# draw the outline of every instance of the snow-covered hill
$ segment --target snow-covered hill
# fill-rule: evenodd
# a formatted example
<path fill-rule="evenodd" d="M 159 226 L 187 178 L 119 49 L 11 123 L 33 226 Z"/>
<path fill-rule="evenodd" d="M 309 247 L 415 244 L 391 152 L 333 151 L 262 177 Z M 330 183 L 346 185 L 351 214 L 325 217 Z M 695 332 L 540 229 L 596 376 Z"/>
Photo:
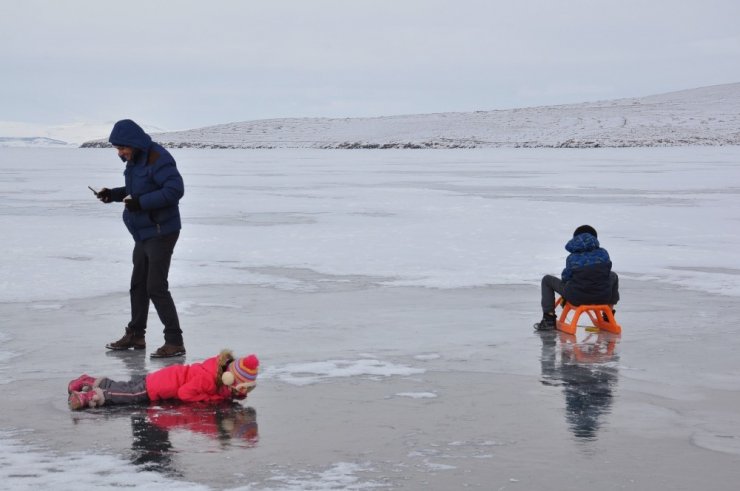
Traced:
<path fill-rule="evenodd" d="M 613 147 L 703 145 L 740 145 L 740 83 L 700 88 L 646 97 L 563 105 L 504 110 L 338 119 L 318 118 L 275 119 L 233 123 L 177 132 L 154 134 L 155 140 L 169 147 L 222 148 L 464 148 L 487 147 Z M 105 146 L 104 141 L 84 143 L 86 147 Z"/>
<path fill-rule="evenodd" d="M 52 148 L 57 147 L 67 147 L 71 145 L 68 142 L 45 137 L 0 137 L 0 147 L 48 147 Z"/>
<path fill-rule="evenodd" d="M 0 121 L 0 147 L 79 147 L 83 142 L 95 139 L 107 139 L 113 125 L 114 121 L 92 123 L 88 122 L 77 122 L 64 124 L 48 125 L 10 121 Z M 149 132 L 162 132 L 161 128 L 144 124 L 144 128 Z"/>

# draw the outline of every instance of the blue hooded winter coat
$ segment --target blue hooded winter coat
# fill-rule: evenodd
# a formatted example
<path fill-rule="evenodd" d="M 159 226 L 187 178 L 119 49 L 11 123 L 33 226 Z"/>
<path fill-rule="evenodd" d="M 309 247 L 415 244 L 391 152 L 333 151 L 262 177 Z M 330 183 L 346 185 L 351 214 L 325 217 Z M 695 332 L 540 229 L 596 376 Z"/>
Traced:
<path fill-rule="evenodd" d="M 572 305 L 595 304 L 601 304 L 608 303 L 611 298 L 610 274 L 612 266 L 608 252 L 600 246 L 597 238 L 589 233 L 581 233 L 570 240 L 565 247 L 569 254 L 566 260 L 566 266 L 561 275 L 564 286 L 564 296 Z"/>
<path fill-rule="evenodd" d="M 121 202 L 128 195 L 139 199 L 141 211 L 130 211 L 124 207 L 123 221 L 136 242 L 177 232 L 181 229 L 181 221 L 178 204 L 184 193 L 184 183 L 171 154 L 160 145 L 152 141 L 151 137 L 132 120 L 120 120 L 114 126 L 108 140 L 112 145 L 130 147 L 136 150 L 132 159 L 128 162 L 124 171 L 125 186 L 111 189 L 111 200 Z"/>

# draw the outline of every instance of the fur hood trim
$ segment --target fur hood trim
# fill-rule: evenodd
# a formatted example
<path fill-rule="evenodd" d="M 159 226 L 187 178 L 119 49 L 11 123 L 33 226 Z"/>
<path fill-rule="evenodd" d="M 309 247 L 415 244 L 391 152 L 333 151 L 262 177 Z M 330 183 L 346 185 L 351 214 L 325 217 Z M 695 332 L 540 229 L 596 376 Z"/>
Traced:
<path fill-rule="evenodd" d="M 217 358 L 216 387 L 220 387 L 223 386 L 222 377 L 223 373 L 231 362 L 234 361 L 233 351 L 227 349 L 223 349 L 219 354 Z"/>

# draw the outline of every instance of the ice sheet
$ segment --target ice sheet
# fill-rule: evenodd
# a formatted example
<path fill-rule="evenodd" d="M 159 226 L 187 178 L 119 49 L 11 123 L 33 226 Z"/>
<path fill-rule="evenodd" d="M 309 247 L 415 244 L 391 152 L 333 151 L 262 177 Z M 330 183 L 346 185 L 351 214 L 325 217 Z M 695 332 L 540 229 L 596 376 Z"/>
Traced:
<path fill-rule="evenodd" d="M 597 228 L 619 274 L 636 279 L 650 279 L 713 293 L 736 296 L 740 294 L 740 248 L 736 247 L 740 193 L 737 176 L 738 147 L 706 148 L 563 150 L 376 151 L 175 151 L 187 188 L 181 204 L 184 226 L 172 266 L 171 287 L 225 283 L 256 284 L 296 290 L 306 288 L 305 275 L 343 276 L 360 275 L 377 284 L 456 288 L 496 284 L 537 283 L 543 273 L 560 274 L 566 253 L 563 247 L 575 227 L 588 222 Z M 101 205 L 86 188 L 122 185 L 122 166 L 112 151 L 70 149 L 56 150 L 0 148 L 0 216 L 6 260 L 1 264 L 0 301 L 54 300 L 115 292 L 127 281 L 132 243 L 120 220 L 121 204 Z"/>
<path fill-rule="evenodd" d="M 740 388 L 736 361 L 740 283 L 738 248 L 738 147 L 666 149 L 402 151 L 174 151 L 187 186 L 182 205 L 184 228 L 175 252 L 170 284 L 183 321 L 189 363 L 210 356 L 224 347 L 258 352 L 264 364 L 257 389 L 249 398 L 259 413 L 260 443 L 252 448 L 213 440 L 184 429 L 168 432 L 170 473 L 142 472 L 132 427 L 143 416 L 136 412 L 69 413 L 65 400 L 66 381 L 85 371 L 120 378 L 162 367 L 142 354 L 104 352 L 104 343 L 119 335 L 128 314 L 127 293 L 132 242 L 120 220 L 120 206 L 99 204 L 86 188 L 121 184 L 122 165 L 111 150 L 49 149 L 0 149 L 0 213 L 4 258 L 0 266 L 0 384 L 4 389 L 0 457 L 2 481 L 14 489 L 137 486 L 147 489 L 334 489 L 495 487 L 591 489 L 597 479 L 602 489 L 735 488 L 740 423 L 735 415 Z M 617 317 L 626 329 L 613 354 L 592 364 L 575 362 L 571 341 L 534 335 L 530 326 L 537 319 L 539 280 L 543 273 L 559 274 L 566 255 L 563 247 L 576 225 L 594 224 L 624 283 Z M 153 313 L 147 343 L 156 348 L 161 336 Z"/>

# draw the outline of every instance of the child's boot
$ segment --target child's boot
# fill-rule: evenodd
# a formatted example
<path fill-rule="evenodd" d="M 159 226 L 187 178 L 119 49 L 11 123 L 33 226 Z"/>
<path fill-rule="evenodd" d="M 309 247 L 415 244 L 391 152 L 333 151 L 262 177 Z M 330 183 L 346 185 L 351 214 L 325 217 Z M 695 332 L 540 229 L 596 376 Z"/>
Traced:
<path fill-rule="evenodd" d="M 538 323 L 533 324 L 534 329 L 540 331 L 545 331 L 554 330 L 556 327 L 556 315 L 548 313 L 544 313 L 542 320 Z"/>
<path fill-rule="evenodd" d="M 68 399 L 68 404 L 71 410 L 81 410 L 89 407 L 92 408 L 104 405 L 105 400 L 102 389 L 98 388 L 92 388 L 91 390 L 77 392 L 77 391 L 71 392 Z"/>
<path fill-rule="evenodd" d="M 91 388 L 93 387 L 96 379 L 86 374 L 84 374 L 79 377 L 69 382 L 68 387 L 68 393 L 84 391 L 86 387 Z"/>

